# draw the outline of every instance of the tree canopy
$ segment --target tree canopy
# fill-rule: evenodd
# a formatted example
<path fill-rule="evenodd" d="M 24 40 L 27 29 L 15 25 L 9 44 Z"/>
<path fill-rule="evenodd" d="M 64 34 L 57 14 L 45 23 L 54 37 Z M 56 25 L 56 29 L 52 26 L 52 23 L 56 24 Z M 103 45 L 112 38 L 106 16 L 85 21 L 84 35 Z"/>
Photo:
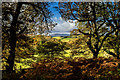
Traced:
<path fill-rule="evenodd" d="M 119 2 L 65 2 L 61 3 L 60 1 L 59 6 L 57 9 L 58 9 L 63 19 L 68 20 L 77 20 L 77 24 L 76 24 L 78 27 L 77 31 L 84 35 L 86 36 L 84 37 L 88 37 L 87 38 L 86 42 L 89 48 L 92 52 L 94 56 L 95 59 L 99 53 L 100 50 L 103 44 L 106 39 L 107 38 L 112 34 L 118 29 L 120 25 L 119 24 L 120 19 L 119 18 L 120 15 L 119 12 L 120 5 L 119 7 Z M 81 27 L 81 22 L 82 24 L 83 25 L 84 23 L 84 26 L 82 26 Z M 112 28 L 111 30 L 109 29 Z"/>

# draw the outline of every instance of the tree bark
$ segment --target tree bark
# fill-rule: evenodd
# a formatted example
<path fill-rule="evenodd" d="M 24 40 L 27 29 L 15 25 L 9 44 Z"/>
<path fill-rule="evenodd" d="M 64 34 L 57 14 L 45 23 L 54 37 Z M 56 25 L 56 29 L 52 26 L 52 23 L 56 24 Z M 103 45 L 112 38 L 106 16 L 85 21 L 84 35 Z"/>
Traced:
<path fill-rule="evenodd" d="M 120 42 L 119 37 L 119 29 L 118 29 L 115 34 L 116 36 L 116 43 L 117 47 L 116 47 L 117 59 L 119 59 L 120 52 L 119 51 L 119 40 Z"/>
<path fill-rule="evenodd" d="M 11 27 L 10 32 L 10 39 L 9 37 L 10 50 L 9 52 L 10 54 L 8 58 L 7 63 L 10 65 L 6 67 L 7 72 L 8 71 L 12 71 L 13 69 L 15 56 L 15 52 L 16 42 L 16 32 L 13 27 L 12 29 Z"/>
<path fill-rule="evenodd" d="M 6 66 L 6 70 L 9 72 L 13 71 L 14 64 L 15 56 L 15 50 L 17 37 L 16 36 L 16 24 L 18 19 L 19 13 L 20 15 L 20 10 L 22 6 L 22 3 L 18 2 L 17 7 L 15 13 L 15 15 L 13 15 L 13 20 L 11 24 L 10 31 L 9 43 L 10 45 L 9 44 L 10 48 L 9 54 L 10 52 L 10 54 L 7 60 L 7 63 L 10 65 Z"/>

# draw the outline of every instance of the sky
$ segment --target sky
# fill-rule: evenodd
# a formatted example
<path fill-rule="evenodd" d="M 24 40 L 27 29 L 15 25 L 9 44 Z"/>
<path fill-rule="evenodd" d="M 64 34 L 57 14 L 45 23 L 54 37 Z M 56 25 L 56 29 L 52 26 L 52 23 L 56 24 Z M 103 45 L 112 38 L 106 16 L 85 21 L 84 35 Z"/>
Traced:
<path fill-rule="evenodd" d="M 74 20 L 73 23 L 71 23 L 68 21 L 63 20 L 60 14 L 60 13 L 53 7 L 58 6 L 58 2 L 56 2 L 52 3 L 52 5 L 50 7 L 50 9 L 54 15 L 52 18 L 53 21 L 57 23 L 57 24 L 53 30 L 53 31 L 64 32 L 69 32 L 74 29 L 77 28 L 75 25 L 74 21 L 75 22 Z"/>

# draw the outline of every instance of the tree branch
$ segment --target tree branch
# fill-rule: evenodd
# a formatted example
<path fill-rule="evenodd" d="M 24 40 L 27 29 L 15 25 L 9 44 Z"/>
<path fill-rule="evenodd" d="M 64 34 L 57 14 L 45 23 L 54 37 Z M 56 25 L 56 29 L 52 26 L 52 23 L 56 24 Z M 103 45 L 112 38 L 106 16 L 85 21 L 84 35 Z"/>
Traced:
<path fill-rule="evenodd" d="M 104 51 L 111 55 L 115 57 L 117 57 L 117 55 L 116 55 L 112 52 L 105 49 L 103 49 Z"/>
<path fill-rule="evenodd" d="M 80 22 L 91 21 L 95 21 L 93 20 L 88 20 L 90 19 L 83 20 L 79 20 L 78 17 L 77 19 L 73 13 L 71 13 L 74 18 Z"/>
<path fill-rule="evenodd" d="M 85 35 L 92 35 L 88 33 L 85 33 L 79 29 L 78 30 L 79 32 Z"/>
<path fill-rule="evenodd" d="M 19 35 L 23 33 L 27 28 L 26 26 L 17 34 Z"/>
<path fill-rule="evenodd" d="M 100 50 L 102 46 L 104 41 L 105 41 L 108 36 L 109 38 L 109 35 L 113 33 L 117 28 L 114 28 L 114 30 L 106 34 L 102 41 L 100 46 L 99 49 Z"/>
<path fill-rule="evenodd" d="M 47 16 L 46 17 L 45 13 L 42 7 L 39 6 L 32 3 L 24 2 L 22 3 L 24 4 L 31 5 L 31 6 L 39 8 L 42 12 L 44 17 L 45 17 L 45 22 L 47 26 L 46 26 L 48 30 L 49 30 L 47 22 L 47 18 L 46 20 Z M 39 11 L 36 9 L 35 9 L 35 10 Z"/>
<path fill-rule="evenodd" d="M 91 34 L 89 37 L 89 42 L 88 40 L 87 44 L 89 48 L 92 52 L 93 53 L 95 53 L 95 49 L 94 51 L 91 41 Z"/>
<path fill-rule="evenodd" d="M 97 30 L 99 30 L 99 28 L 103 25 L 104 25 L 106 21 L 104 20 L 105 21 L 101 24 L 99 25 L 101 26 L 98 26 Z"/>

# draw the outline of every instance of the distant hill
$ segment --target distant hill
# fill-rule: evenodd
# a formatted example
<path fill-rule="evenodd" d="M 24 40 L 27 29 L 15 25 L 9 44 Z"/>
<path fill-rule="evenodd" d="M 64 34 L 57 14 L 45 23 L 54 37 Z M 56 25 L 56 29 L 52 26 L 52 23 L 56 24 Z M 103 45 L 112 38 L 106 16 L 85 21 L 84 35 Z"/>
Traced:
<path fill-rule="evenodd" d="M 54 31 L 50 33 L 47 34 L 50 36 L 55 37 L 60 36 L 65 37 L 66 36 L 70 36 L 70 32 L 64 32 Z M 45 34 L 44 32 L 43 36 Z"/>
<path fill-rule="evenodd" d="M 66 36 L 70 36 L 70 34 L 52 34 L 49 36 L 55 37 L 60 36 L 65 37 Z"/>

